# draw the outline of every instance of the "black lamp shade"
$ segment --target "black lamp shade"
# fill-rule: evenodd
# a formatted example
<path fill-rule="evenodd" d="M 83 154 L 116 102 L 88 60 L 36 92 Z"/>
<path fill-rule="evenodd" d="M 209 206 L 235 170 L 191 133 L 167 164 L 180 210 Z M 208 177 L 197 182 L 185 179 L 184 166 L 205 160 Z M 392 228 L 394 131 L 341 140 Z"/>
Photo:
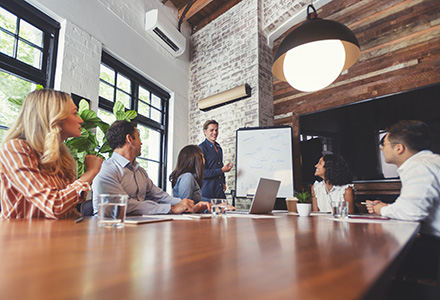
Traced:
<path fill-rule="evenodd" d="M 314 18 L 308 20 L 303 24 L 291 32 L 281 43 L 275 55 L 272 69 L 272 73 L 280 80 L 287 81 L 284 74 L 283 67 L 285 55 L 289 50 L 301 45 L 322 40 L 340 40 L 344 46 L 346 57 L 344 66 L 342 72 L 352 66 L 358 59 L 360 55 L 360 50 L 359 43 L 354 33 L 346 26 L 340 23 L 330 20 L 326 20 L 318 18 Z"/>

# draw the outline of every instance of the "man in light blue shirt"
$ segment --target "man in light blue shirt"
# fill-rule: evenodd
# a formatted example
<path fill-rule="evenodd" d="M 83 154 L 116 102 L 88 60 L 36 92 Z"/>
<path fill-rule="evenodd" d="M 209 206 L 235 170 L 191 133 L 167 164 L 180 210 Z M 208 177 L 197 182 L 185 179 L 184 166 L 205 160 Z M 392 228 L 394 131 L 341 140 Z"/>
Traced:
<path fill-rule="evenodd" d="M 209 203 L 205 202 L 200 202 L 195 205 L 193 201 L 189 199 L 182 199 L 173 197 L 168 194 L 155 185 L 148 176 L 146 171 L 134 159 L 140 155 L 142 142 L 140 140 L 139 133 L 134 124 L 127 121 L 115 121 L 105 135 L 110 146 L 114 151 L 112 157 L 108 159 L 103 163 L 100 171 L 93 181 L 92 187 L 93 191 L 93 208 L 94 214 L 98 214 L 98 194 L 125 194 L 129 196 L 127 207 L 127 214 L 137 215 L 154 214 L 165 214 L 170 213 L 177 214 L 185 212 L 202 212 L 209 208 Z"/>

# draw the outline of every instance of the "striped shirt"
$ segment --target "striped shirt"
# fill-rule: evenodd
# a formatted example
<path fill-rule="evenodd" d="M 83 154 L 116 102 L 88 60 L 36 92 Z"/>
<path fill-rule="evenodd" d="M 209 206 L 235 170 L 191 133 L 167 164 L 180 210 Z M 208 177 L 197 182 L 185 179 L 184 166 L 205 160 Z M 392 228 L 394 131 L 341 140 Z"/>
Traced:
<path fill-rule="evenodd" d="M 86 192 L 90 190 L 90 184 L 79 179 L 71 183 L 68 179 L 61 175 L 49 175 L 40 169 L 38 155 L 25 140 L 15 139 L 4 143 L 0 152 L 0 185 L 1 217 L 6 219 L 13 218 L 28 218 L 43 217 L 56 219 L 78 214 L 77 210 L 75 209 L 76 205 L 84 200 Z"/>

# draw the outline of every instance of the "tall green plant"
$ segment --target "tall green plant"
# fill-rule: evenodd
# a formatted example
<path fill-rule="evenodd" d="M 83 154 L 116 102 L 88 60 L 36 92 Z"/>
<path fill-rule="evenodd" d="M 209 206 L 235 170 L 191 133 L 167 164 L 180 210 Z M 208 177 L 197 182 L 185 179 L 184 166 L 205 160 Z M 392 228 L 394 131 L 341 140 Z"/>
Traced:
<path fill-rule="evenodd" d="M 95 111 L 90 110 L 89 104 L 86 100 L 82 99 L 79 104 L 78 111 L 80 118 L 84 121 L 81 125 L 81 137 L 77 137 L 71 138 L 66 141 L 66 144 L 77 163 L 77 176 L 80 177 L 85 171 L 84 159 L 86 155 L 91 154 L 104 158 L 102 154 L 109 153 L 110 157 L 113 152 L 106 139 L 105 135 L 109 127 L 109 125 L 98 117 Z M 116 120 L 125 120 L 130 121 L 137 116 L 137 112 L 132 110 L 125 111 L 124 104 L 117 100 L 112 110 Z M 104 137 L 100 144 L 96 136 L 96 130 L 100 129 L 104 133 Z"/>

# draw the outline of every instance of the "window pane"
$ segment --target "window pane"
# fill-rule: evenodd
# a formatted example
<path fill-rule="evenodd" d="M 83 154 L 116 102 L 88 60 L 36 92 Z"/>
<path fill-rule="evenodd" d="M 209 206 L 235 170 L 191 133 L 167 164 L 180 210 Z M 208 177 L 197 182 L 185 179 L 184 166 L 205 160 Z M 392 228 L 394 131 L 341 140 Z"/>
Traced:
<path fill-rule="evenodd" d="M 156 185 L 158 185 L 159 179 L 159 164 L 155 162 L 148 161 L 139 157 L 136 159 L 140 166 L 144 168 L 146 170 L 149 177 L 153 182 Z"/>
<path fill-rule="evenodd" d="M 113 114 L 105 110 L 99 109 L 98 108 L 97 116 L 103 121 L 109 124 L 110 126 L 115 120 L 115 118 Z M 96 130 L 96 136 L 99 143 L 99 145 L 101 145 L 102 147 L 104 137 L 104 133 L 97 127 Z M 109 154 L 107 153 L 103 153 L 105 154 L 102 154 L 106 159 L 109 158 Z"/>
<path fill-rule="evenodd" d="M 122 90 L 129 94 L 131 93 L 131 84 L 130 80 L 126 77 L 118 73 L 117 78 L 117 88 Z"/>
<path fill-rule="evenodd" d="M 142 115 L 149 118 L 149 111 L 150 109 L 149 105 L 148 105 L 142 101 L 139 100 L 138 105 L 138 114 Z"/>
<path fill-rule="evenodd" d="M 1 52 L 9 56 L 13 57 L 13 53 L 15 38 L 12 36 L 7 34 L 2 31 L 0 31 L 0 52 Z"/>
<path fill-rule="evenodd" d="M 99 90 L 99 96 L 100 96 L 108 100 L 113 102 L 114 100 L 114 87 L 110 86 L 107 84 L 101 81 L 100 83 Z"/>
<path fill-rule="evenodd" d="M 97 114 L 100 119 L 110 125 L 115 121 L 115 118 L 113 114 L 107 111 L 102 109 L 98 109 L 98 113 Z M 101 145 L 104 138 L 104 133 L 97 127 L 96 131 L 96 135 L 99 142 Z"/>
<path fill-rule="evenodd" d="M 117 89 L 117 93 L 116 100 L 121 101 L 127 109 L 130 109 L 130 101 L 131 97 L 122 91 L 118 90 Z"/>
<path fill-rule="evenodd" d="M 100 78 L 105 81 L 113 85 L 115 84 L 115 74 L 114 70 L 113 70 L 102 64 L 101 63 L 100 74 Z"/>
<path fill-rule="evenodd" d="M 43 32 L 39 29 L 30 24 L 23 20 L 20 20 L 20 31 L 19 36 L 24 39 L 40 47 L 43 47 Z"/>
<path fill-rule="evenodd" d="M 11 32 L 11 33 L 15 33 L 16 31 L 16 29 L 17 17 L 4 9 L 0 7 L 0 27 L 1 27 Z"/>
<path fill-rule="evenodd" d="M 145 126 L 140 125 L 139 124 L 137 128 L 138 128 L 141 140 L 143 144 L 142 146 L 141 155 L 142 157 L 147 158 L 158 161 L 160 160 L 160 133 Z"/>
<path fill-rule="evenodd" d="M 150 92 L 144 88 L 140 86 L 139 89 L 139 99 L 143 100 L 146 103 L 150 103 Z"/>
<path fill-rule="evenodd" d="M 151 110 L 151 119 L 152 119 L 157 122 L 161 123 L 162 122 L 161 113 L 161 112 L 153 108 Z"/>
<path fill-rule="evenodd" d="M 36 68 L 41 69 L 41 62 L 42 52 L 38 49 L 29 45 L 28 45 L 21 41 L 19 41 L 18 44 L 18 48 L 17 59 L 32 66 Z"/>
<path fill-rule="evenodd" d="M 31 91 L 35 90 L 36 86 L 35 84 L 29 81 L 24 80 L 13 75 L 0 71 L 0 86 L 2 87 L 0 90 L 0 111 L 5 113 L 0 113 L 0 125 L 10 127 L 17 117 L 20 109 L 18 106 L 11 103 L 6 99 L 11 98 L 19 98 L 24 99 Z"/>
<path fill-rule="evenodd" d="M 153 106 L 159 109 L 160 110 L 162 109 L 161 100 L 161 98 L 153 94 L 152 95 L 152 106 Z"/>

